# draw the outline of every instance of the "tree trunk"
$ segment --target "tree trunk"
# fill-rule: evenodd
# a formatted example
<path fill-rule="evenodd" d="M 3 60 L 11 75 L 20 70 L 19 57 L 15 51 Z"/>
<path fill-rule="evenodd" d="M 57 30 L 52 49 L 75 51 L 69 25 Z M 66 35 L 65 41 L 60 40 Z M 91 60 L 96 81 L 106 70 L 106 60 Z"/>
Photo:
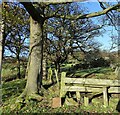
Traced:
<path fill-rule="evenodd" d="M 5 31 L 5 27 L 4 24 L 5 26 L 5 21 L 4 21 L 6 17 L 2 17 L 1 21 L 3 18 L 3 22 L 2 22 L 4 27 L 2 28 L 3 30 L 2 29 L 3 33 L 1 34 L 3 34 L 1 38 L 2 38 L 2 60 L 4 57 L 5 46 L 5 42 L 8 32 L 6 35 Z M 2 12 L 2 8 L 4 8 L 4 7 L 6 4 L 4 1 L 2 4 L 2 7 L 1 9 L 0 7 L 1 12 Z"/>
<path fill-rule="evenodd" d="M 31 18 L 30 19 L 30 64 L 28 70 L 28 74 L 26 86 L 24 91 L 21 95 L 20 97 L 22 97 L 27 96 L 27 97 L 36 99 L 40 101 L 41 99 L 42 98 L 38 95 L 37 95 L 39 91 L 39 88 L 42 83 L 42 57 L 43 51 L 42 53 L 43 47 L 42 49 L 43 45 L 43 40 L 42 38 L 43 36 L 42 33 L 43 35 L 42 28 L 43 30 L 42 26 L 44 25 L 35 21 Z"/>
<path fill-rule="evenodd" d="M 5 45 L 5 38 L 3 36 L 2 43 L 2 60 L 4 57 Z"/>
<path fill-rule="evenodd" d="M 45 20 L 44 25 L 45 25 L 44 28 L 44 37 L 43 50 L 43 79 L 47 80 L 47 58 L 46 47 L 47 49 L 45 42 L 46 44 L 47 38 L 47 33 L 46 29 L 48 28 L 46 28 L 48 24 L 48 20 Z"/>
<path fill-rule="evenodd" d="M 55 69 L 58 70 L 58 74 L 60 71 L 60 64 L 57 62 L 55 62 Z"/>
<path fill-rule="evenodd" d="M 47 77 L 46 72 L 47 74 L 46 69 L 46 57 L 44 53 L 43 60 L 43 79 L 46 79 L 47 81 Z"/>
<path fill-rule="evenodd" d="M 25 79 L 27 79 L 28 75 L 28 71 L 30 66 L 30 62 L 31 58 L 30 59 L 30 55 L 29 53 L 28 59 L 27 66 L 25 74 Z M 30 50 L 32 48 L 29 48 L 29 52 Z"/>
<path fill-rule="evenodd" d="M 3 46 L 2 48 L 3 43 L 2 45 L 3 37 L 3 33 L 4 27 L 3 20 L 1 20 L 0 23 L 0 31 L 1 29 L 0 34 L 0 107 L 2 104 L 2 88 L 1 90 L 2 86 L 1 83 L 2 79 L 1 78 L 2 64 L 2 50 Z M 0 8 L 0 12 L 2 12 L 2 8 Z"/>
<path fill-rule="evenodd" d="M 18 55 L 17 58 L 17 76 L 19 80 L 21 78 L 20 69 L 20 59 Z"/>

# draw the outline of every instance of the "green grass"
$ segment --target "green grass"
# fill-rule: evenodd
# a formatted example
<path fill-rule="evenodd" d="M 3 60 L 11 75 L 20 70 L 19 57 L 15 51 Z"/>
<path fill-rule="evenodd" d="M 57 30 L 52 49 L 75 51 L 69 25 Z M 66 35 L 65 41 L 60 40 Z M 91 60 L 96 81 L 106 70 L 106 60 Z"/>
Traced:
<path fill-rule="evenodd" d="M 11 78 L 16 79 L 17 77 L 17 69 L 15 64 L 9 63 L 4 63 L 2 66 L 2 81 L 4 82 L 6 80 Z M 21 66 L 21 77 L 23 77 L 25 73 L 25 69 Z"/>
<path fill-rule="evenodd" d="M 19 79 L 21 80 L 18 79 L 16 80 L 14 80 L 9 82 L 3 83 L 2 88 L 2 95 L 3 93 L 2 97 L 2 101 L 4 102 L 12 97 L 12 98 L 20 95 L 20 92 L 21 94 L 25 86 L 26 81 L 23 79 Z"/>
<path fill-rule="evenodd" d="M 114 72 L 110 67 L 105 67 L 107 68 L 103 67 L 99 67 L 101 68 L 95 68 L 87 69 L 79 70 L 81 69 L 74 70 L 70 70 L 67 75 L 69 76 L 67 77 L 71 76 L 76 77 L 84 77 L 84 76 L 88 75 L 88 76 L 85 78 L 89 77 L 87 78 L 91 77 L 89 78 L 103 79 L 112 79 L 110 80 L 118 79 Z M 92 74 L 90 74 L 91 72 Z M 89 75 L 87 74 L 89 74 L 91 75 Z"/>
<path fill-rule="evenodd" d="M 81 113 L 85 114 L 92 113 L 117 113 L 116 109 L 115 111 L 118 101 L 118 95 L 114 96 L 114 95 L 110 98 L 110 102 L 109 107 L 104 107 L 103 104 L 103 99 L 102 97 L 96 98 L 93 99 L 89 106 L 85 107 L 83 103 L 82 102 L 80 106 L 70 105 L 72 106 L 64 104 L 62 107 L 57 108 L 53 108 L 51 107 L 52 103 L 52 99 L 59 96 L 59 90 L 57 84 L 56 84 L 52 86 L 48 89 L 42 89 L 44 99 L 40 102 L 34 101 L 36 100 L 31 100 L 25 104 L 23 103 L 22 107 L 18 104 L 17 106 L 16 103 L 17 97 L 22 93 L 25 87 L 26 81 L 25 79 L 17 79 L 12 81 L 7 82 L 3 82 L 2 89 L 2 97 L 3 105 L 4 106 L 0 107 L 0 111 L 1 113 L 1 109 L 3 113 L 13 113 L 17 114 L 28 113 L 66 113 Z M 108 79 L 116 79 L 113 71 L 109 68 L 100 68 L 99 71 L 95 72 L 93 77 L 97 78 Z M 15 73 L 14 68 L 12 71 L 11 69 L 13 66 L 4 66 L 3 72 L 2 75 L 6 78 L 10 77 L 14 77 Z M 79 76 L 83 77 L 85 75 L 95 71 L 99 69 L 97 68 L 92 69 L 80 70 L 79 69 L 75 71 L 74 69 L 73 73 L 74 72 L 76 76 Z M 70 64 L 66 64 L 66 68 L 68 69 L 72 66 Z M 43 81 L 44 85 L 48 85 L 49 84 L 47 81 Z M 71 75 L 72 73 L 68 74 Z"/>
<path fill-rule="evenodd" d="M 14 77 L 15 78 L 17 74 L 17 71 L 14 65 L 12 66 L 13 65 L 6 63 L 8 64 L 3 64 L 2 69 L 2 81 L 6 81 L 5 80 L 12 77 L 13 78 Z"/>
<path fill-rule="evenodd" d="M 108 102 L 110 102 L 108 107 L 104 107 L 103 104 L 103 98 L 97 98 L 93 99 L 91 104 L 88 105 L 90 106 L 84 107 L 86 106 L 82 106 L 80 107 L 86 111 L 91 112 L 91 111 L 97 113 L 116 113 L 116 109 L 115 111 L 118 101 L 120 101 L 116 98 L 110 98 L 110 101 Z"/>
<path fill-rule="evenodd" d="M 23 103 L 23 107 L 20 106 L 15 104 L 17 98 L 21 93 L 24 89 L 26 81 L 23 79 L 19 80 L 15 80 L 10 82 L 3 83 L 2 90 L 3 106 L 1 108 L 3 113 L 11 113 L 9 112 L 16 113 L 20 113 L 18 114 L 27 113 L 76 113 L 95 113 L 117 113 L 117 111 L 115 109 L 118 102 L 118 98 L 116 97 L 114 97 L 110 98 L 110 105 L 109 107 L 105 107 L 103 106 L 103 102 L 102 98 L 97 98 L 93 99 L 91 104 L 87 107 L 86 108 L 83 104 L 79 106 L 70 106 L 65 104 L 61 107 L 57 108 L 53 108 L 51 107 L 52 103 L 52 98 L 58 96 L 59 92 L 57 85 L 52 86 L 47 90 L 44 89 L 43 94 L 44 100 L 40 102 L 38 102 L 34 100 L 32 100 L 26 103 L 25 106 Z"/>

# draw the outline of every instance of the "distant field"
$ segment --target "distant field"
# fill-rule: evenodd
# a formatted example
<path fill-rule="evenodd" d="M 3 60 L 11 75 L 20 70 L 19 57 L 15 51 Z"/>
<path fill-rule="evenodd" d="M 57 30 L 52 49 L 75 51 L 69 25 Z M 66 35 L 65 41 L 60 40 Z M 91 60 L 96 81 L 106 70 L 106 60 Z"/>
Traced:
<path fill-rule="evenodd" d="M 101 67 L 95 68 L 85 69 L 81 69 L 77 68 L 79 69 L 74 69 L 72 66 L 72 64 L 67 64 L 61 67 L 62 69 L 62 71 L 66 71 L 68 74 L 67 73 L 68 77 L 83 77 L 90 78 L 105 79 L 109 79 L 113 80 L 114 79 L 118 79 L 116 75 L 115 74 L 114 70 L 109 67 Z"/>
<path fill-rule="evenodd" d="M 6 81 L 8 79 L 16 79 L 17 77 L 17 71 L 16 64 L 12 63 L 14 64 L 10 63 L 6 63 L 2 65 L 2 81 Z M 21 77 L 24 77 L 25 71 L 25 67 L 24 69 L 21 65 Z"/>
<path fill-rule="evenodd" d="M 61 67 L 61 72 L 64 71 L 66 71 L 68 75 L 68 77 L 84 77 L 88 78 L 87 77 L 91 78 L 106 79 L 118 79 L 116 75 L 115 74 L 114 70 L 113 70 L 109 67 L 105 68 L 105 67 L 94 68 L 88 69 L 81 69 L 77 68 L 79 69 L 74 69 L 72 65 L 74 64 L 63 64 Z M 11 78 L 16 79 L 17 77 L 17 69 L 15 64 L 7 63 L 5 64 L 3 64 L 2 71 L 2 81 L 6 81 L 6 80 Z M 24 77 L 25 73 L 25 67 L 24 69 L 21 65 L 21 77 Z"/>

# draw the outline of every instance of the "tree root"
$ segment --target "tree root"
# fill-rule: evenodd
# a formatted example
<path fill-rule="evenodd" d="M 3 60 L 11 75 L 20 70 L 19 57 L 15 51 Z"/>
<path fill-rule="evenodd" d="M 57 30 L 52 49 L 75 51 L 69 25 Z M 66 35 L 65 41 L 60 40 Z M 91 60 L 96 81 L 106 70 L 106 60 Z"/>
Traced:
<path fill-rule="evenodd" d="M 17 97 L 16 103 L 24 103 L 24 102 L 27 92 L 26 88 L 18 98 Z"/>
<path fill-rule="evenodd" d="M 28 95 L 27 98 L 29 100 L 33 100 L 42 101 L 43 99 L 43 97 L 37 94 L 30 94 L 32 95 Z"/>
<path fill-rule="evenodd" d="M 16 103 L 18 103 L 22 105 L 24 105 L 30 101 L 30 100 L 34 100 L 39 101 L 39 102 L 43 100 L 43 97 L 33 92 L 34 93 L 30 92 L 32 93 L 28 92 L 30 93 L 26 92 L 28 91 L 26 87 L 25 89 L 19 97 L 17 98 Z"/>
<path fill-rule="evenodd" d="M 33 94 L 35 93 L 31 94 L 27 95 L 27 93 L 25 96 L 24 92 L 17 98 L 16 103 L 21 103 L 21 104 L 29 102 L 30 100 L 34 100 L 39 101 L 39 102 L 43 100 L 43 97 L 37 94 Z"/>
<path fill-rule="evenodd" d="M 19 96 L 16 101 L 14 105 L 13 103 L 13 108 L 12 106 L 13 110 L 17 109 L 21 109 L 28 103 L 29 103 L 30 100 L 40 101 L 39 102 L 43 100 L 43 96 L 42 98 L 41 96 L 37 94 L 25 95 L 23 95 L 23 94 Z M 24 96 L 24 97 L 23 98 L 23 96 Z"/>

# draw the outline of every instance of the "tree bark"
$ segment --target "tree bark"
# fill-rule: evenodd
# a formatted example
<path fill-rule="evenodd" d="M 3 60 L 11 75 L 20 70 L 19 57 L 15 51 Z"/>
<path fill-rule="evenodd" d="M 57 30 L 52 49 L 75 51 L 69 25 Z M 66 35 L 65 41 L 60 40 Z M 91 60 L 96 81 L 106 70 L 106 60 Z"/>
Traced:
<path fill-rule="evenodd" d="M 28 75 L 28 69 L 30 65 L 30 57 L 29 55 L 28 60 L 26 70 L 25 75 L 25 79 L 27 79 Z"/>
<path fill-rule="evenodd" d="M 3 33 L 4 27 L 3 20 L 1 18 L 0 25 L 0 31 L 1 29 L 0 34 L 0 107 L 2 104 L 2 91 L 1 87 L 2 89 L 1 81 L 2 79 L 1 78 L 2 64 L 2 50 L 3 46 L 2 48 L 3 43 L 2 45 L 3 37 Z M 2 8 L 0 8 L 0 12 L 2 12 Z"/>
<path fill-rule="evenodd" d="M 30 64 L 28 70 L 28 74 L 26 86 L 24 91 L 21 95 L 20 97 L 24 97 L 25 96 L 36 99 L 40 101 L 41 99 L 42 98 L 38 95 L 37 95 L 39 91 L 39 88 L 42 83 L 42 61 L 43 51 L 42 53 L 43 47 L 42 49 L 43 45 L 43 38 L 41 37 L 43 37 L 42 33 L 43 35 L 42 29 L 43 23 L 39 23 L 31 18 L 30 19 Z"/>
<path fill-rule="evenodd" d="M 17 58 L 17 76 L 19 80 L 21 78 L 20 69 L 20 58 L 18 53 Z"/>
<path fill-rule="evenodd" d="M 60 66 L 59 62 L 55 62 L 55 69 L 58 70 L 58 74 L 60 71 Z"/>
<path fill-rule="evenodd" d="M 46 72 L 47 74 L 46 69 L 46 57 L 44 53 L 43 56 L 43 79 L 47 80 L 47 77 Z"/>
<path fill-rule="evenodd" d="M 45 42 L 46 44 L 47 38 L 47 33 L 46 29 L 48 21 L 49 20 L 45 20 L 44 25 L 44 36 L 43 45 L 44 43 L 43 48 L 43 79 L 47 80 L 47 58 L 46 47 L 47 49 Z"/>

